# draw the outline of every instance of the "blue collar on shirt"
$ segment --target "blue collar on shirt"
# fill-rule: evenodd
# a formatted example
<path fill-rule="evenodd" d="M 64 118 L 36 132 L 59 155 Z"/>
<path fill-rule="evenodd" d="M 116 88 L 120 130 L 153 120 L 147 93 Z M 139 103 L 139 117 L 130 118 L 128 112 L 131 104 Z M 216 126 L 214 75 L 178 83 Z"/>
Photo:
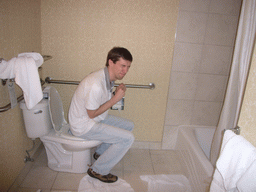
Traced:
<path fill-rule="evenodd" d="M 114 81 L 110 81 L 110 77 L 109 74 L 108 69 L 106 66 L 104 69 L 105 76 L 106 82 L 107 91 L 108 89 L 111 93 L 112 91 L 112 90 L 114 86 Z"/>

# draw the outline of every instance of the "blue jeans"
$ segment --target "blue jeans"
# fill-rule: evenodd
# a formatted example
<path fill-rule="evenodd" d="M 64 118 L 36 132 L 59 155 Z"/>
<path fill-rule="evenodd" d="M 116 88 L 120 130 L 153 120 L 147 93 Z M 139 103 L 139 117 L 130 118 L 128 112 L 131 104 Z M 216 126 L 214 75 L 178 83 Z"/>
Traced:
<path fill-rule="evenodd" d="M 134 141 L 134 135 L 130 132 L 134 129 L 134 124 L 132 121 L 119 117 L 111 115 L 108 115 L 106 119 L 96 124 L 92 127 L 90 131 L 80 137 L 87 139 L 94 140 L 102 141 L 103 142 L 95 151 L 101 156 L 94 163 L 91 168 L 97 173 L 103 175 L 107 175 L 114 166 L 120 161 L 130 148 Z"/>

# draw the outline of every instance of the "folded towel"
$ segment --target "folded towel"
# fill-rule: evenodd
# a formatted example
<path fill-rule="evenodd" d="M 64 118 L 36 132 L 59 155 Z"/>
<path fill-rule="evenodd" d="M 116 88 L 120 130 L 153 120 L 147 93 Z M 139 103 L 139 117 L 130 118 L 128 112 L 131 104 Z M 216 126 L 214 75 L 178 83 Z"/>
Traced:
<path fill-rule="evenodd" d="M 216 168 L 213 179 L 211 189 L 213 185 L 219 184 L 219 187 L 224 187 L 225 190 L 229 191 L 237 191 L 237 183 L 243 176 L 247 170 L 252 164 L 256 159 L 256 148 L 249 142 L 241 136 L 237 135 L 231 131 L 227 130 L 224 135 L 223 141 L 219 158 L 216 164 Z"/>
<path fill-rule="evenodd" d="M 223 178 L 218 169 L 215 169 L 212 182 L 211 183 L 210 188 L 210 192 L 226 192 L 224 185 L 224 183 Z"/>
<path fill-rule="evenodd" d="M 237 184 L 237 187 L 238 191 L 245 192 L 255 192 L 256 190 L 256 162 L 255 160 L 252 164 L 241 178 L 241 180 L 240 178 Z"/>
<path fill-rule="evenodd" d="M 37 67 L 40 67 L 44 61 L 43 57 L 38 53 L 32 52 L 25 52 L 27 53 L 22 53 L 18 54 L 18 57 L 29 57 L 33 58 Z"/>
<path fill-rule="evenodd" d="M 10 79 L 15 78 L 15 81 L 17 85 L 19 85 L 23 92 L 25 102 L 28 109 L 30 109 L 34 107 L 43 97 L 40 80 L 38 72 L 38 67 L 42 65 L 43 61 L 43 57 L 38 53 L 23 53 L 18 55 L 19 56 L 11 59 L 12 60 L 7 61 L 3 60 L 0 64 L 0 78 L 3 79 Z"/>

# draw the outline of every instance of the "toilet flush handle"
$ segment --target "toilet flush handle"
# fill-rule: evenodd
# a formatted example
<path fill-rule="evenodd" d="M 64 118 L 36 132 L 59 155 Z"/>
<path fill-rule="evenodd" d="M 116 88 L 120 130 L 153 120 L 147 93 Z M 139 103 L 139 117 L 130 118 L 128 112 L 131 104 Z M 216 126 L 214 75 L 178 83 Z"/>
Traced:
<path fill-rule="evenodd" d="M 43 112 L 44 111 L 40 110 L 36 112 L 33 113 L 35 114 L 39 114 Z"/>

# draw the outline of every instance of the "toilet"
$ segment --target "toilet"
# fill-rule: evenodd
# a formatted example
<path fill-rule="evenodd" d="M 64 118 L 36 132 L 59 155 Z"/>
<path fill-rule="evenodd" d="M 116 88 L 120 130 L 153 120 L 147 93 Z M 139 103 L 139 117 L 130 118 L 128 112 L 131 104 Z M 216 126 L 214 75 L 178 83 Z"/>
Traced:
<path fill-rule="evenodd" d="M 62 102 L 59 94 L 55 88 L 48 85 L 43 91 L 43 98 L 36 106 L 29 110 L 26 106 L 24 100 L 20 102 L 20 108 L 22 109 L 26 132 L 28 137 L 32 139 L 40 138 L 43 143 L 46 150 L 48 161 L 48 167 L 56 171 L 76 173 L 85 173 L 91 163 L 91 158 L 90 149 L 102 143 L 99 141 L 91 140 L 87 140 L 77 137 L 73 136 L 70 130 L 70 126 L 64 118 L 64 114 Z"/>

